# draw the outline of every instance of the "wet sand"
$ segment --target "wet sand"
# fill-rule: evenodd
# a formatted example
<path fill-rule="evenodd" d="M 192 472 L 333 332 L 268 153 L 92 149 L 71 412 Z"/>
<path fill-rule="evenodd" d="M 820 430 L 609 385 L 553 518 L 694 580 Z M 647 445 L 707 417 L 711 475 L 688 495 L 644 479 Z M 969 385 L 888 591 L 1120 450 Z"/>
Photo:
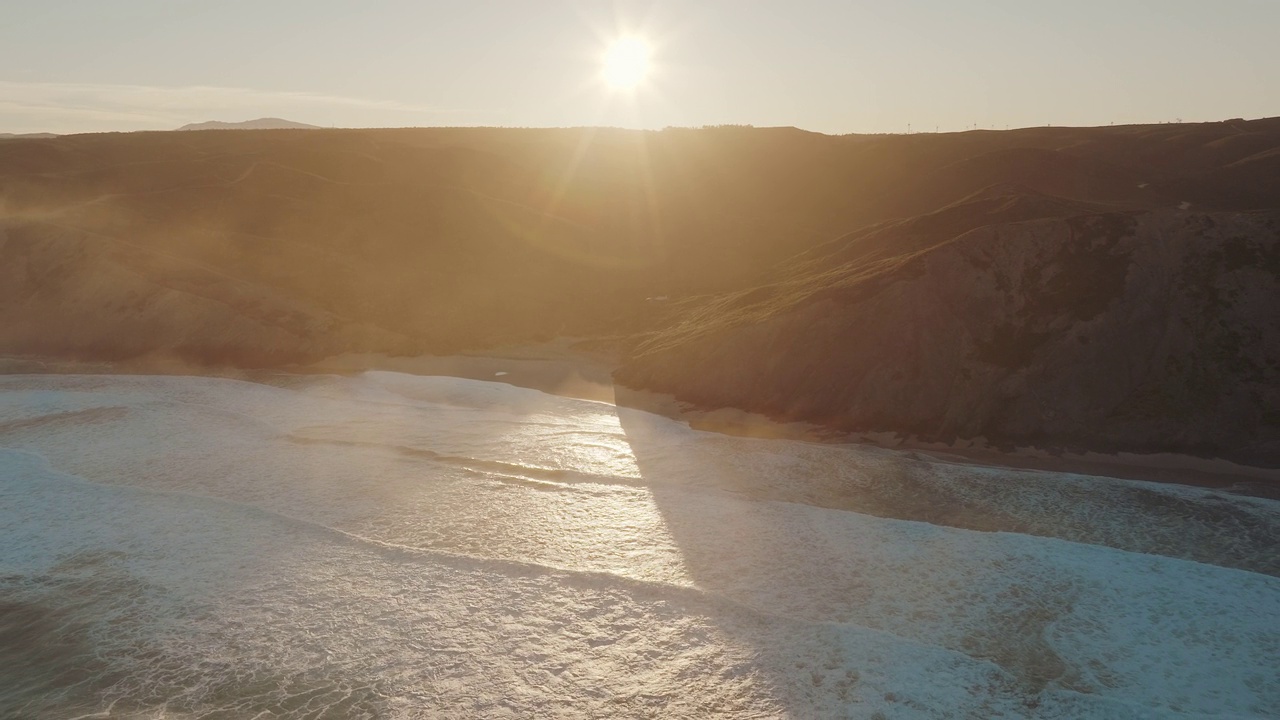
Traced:
<path fill-rule="evenodd" d="M 989 447 L 982 439 L 945 444 L 928 442 L 894 433 L 848 433 L 809 423 L 775 421 L 763 415 L 733 408 L 699 409 L 672 396 L 618 386 L 612 382 L 612 358 L 603 353 L 582 352 L 570 340 L 540 345 L 520 346 L 478 355 L 391 357 L 375 355 L 351 355 L 335 357 L 313 366 L 310 370 L 343 373 L 375 369 L 422 375 L 443 375 L 501 382 L 565 396 L 614 403 L 681 420 L 697 429 L 739 436 L 842 444 L 859 443 L 926 455 L 939 462 L 1090 475 L 1207 487 L 1234 493 L 1280 499 L 1280 469 L 1253 467 L 1218 459 L 1177 454 L 1095 453 L 1063 452 L 1024 447 L 1009 451 Z"/>
<path fill-rule="evenodd" d="M 891 432 L 845 432 L 809 423 L 776 421 L 763 415 L 734 408 L 700 409 L 669 395 L 616 386 L 611 378 L 616 359 L 607 352 L 588 350 L 576 339 L 566 338 L 547 343 L 492 349 L 483 353 L 440 356 L 391 356 L 382 354 L 354 353 L 331 357 L 316 363 L 274 370 L 209 369 L 152 358 L 121 363 L 86 363 L 27 358 L 0 358 L 0 374 L 27 373 L 173 374 L 210 375 L 275 384 L 297 374 L 348 374 L 377 370 L 426 376 L 439 375 L 505 383 L 563 396 L 632 407 L 686 422 L 696 429 L 738 436 L 842 444 L 866 444 L 924 455 L 936 461 L 967 465 L 1089 475 L 1212 488 L 1237 494 L 1280 499 L 1280 469 L 1242 465 L 1219 459 L 1169 453 L 1156 454 L 1073 452 L 1027 447 L 1010 450 L 992 448 L 982 440 L 961 440 L 951 444 L 928 442 Z"/>

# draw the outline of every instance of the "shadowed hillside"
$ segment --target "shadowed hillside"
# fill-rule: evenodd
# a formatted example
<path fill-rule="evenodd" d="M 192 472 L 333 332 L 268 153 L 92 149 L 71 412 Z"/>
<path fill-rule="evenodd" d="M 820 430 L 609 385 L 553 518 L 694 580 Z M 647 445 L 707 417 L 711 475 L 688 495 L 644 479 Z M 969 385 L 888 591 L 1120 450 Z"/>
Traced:
<path fill-rule="evenodd" d="M 781 419 L 814 421 L 849 430 L 891 430 L 939 441 L 984 437 L 1002 443 L 1065 445 L 1088 449 L 1203 452 L 1253 463 L 1277 458 L 1280 397 L 1280 212 L 1239 214 L 1159 211 L 1081 215 L 979 227 L 912 253 L 876 260 L 874 246 L 846 261 L 851 249 L 884 241 L 885 235 L 859 237 L 832 253 L 827 271 L 819 258 L 796 265 L 782 282 L 752 291 L 691 304 L 688 321 L 655 335 L 618 374 L 625 384 L 667 391 L 701 406 L 742 405 Z M 907 249 L 921 241 L 905 232 L 895 238 Z"/>
<path fill-rule="evenodd" d="M 826 136 L 788 128 L 669 129 L 664 131 L 467 129 L 204 131 L 0 139 L 0 353 L 88 359 L 170 356 L 212 365 L 268 366 L 316 360 L 339 352 L 442 353 L 569 336 L 606 340 L 624 353 L 618 380 L 706 406 L 733 406 L 855 430 L 889 430 L 942 439 L 983 436 L 996 441 L 1114 448 L 1191 450 L 1271 463 L 1277 459 L 1280 289 L 1277 285 L 1277 213 L 1280 208 L 1280 119 L 1202 124 L 882 136 Z"/>

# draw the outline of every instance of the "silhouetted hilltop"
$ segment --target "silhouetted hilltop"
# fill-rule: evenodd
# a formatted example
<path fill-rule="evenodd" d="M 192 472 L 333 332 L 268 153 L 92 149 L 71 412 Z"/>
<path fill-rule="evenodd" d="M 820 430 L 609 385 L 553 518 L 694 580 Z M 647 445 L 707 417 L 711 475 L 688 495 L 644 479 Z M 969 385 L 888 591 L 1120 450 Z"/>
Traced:
<path fill-rule="evenodd" d="M 573 335 L 609 343 L 623 355 L 618 380 L 708 406 L 727 405 L 852 429 L 1125 449 L 1178 449 L 1276 461 L 1279 349 L 1275 211 L 1280 210 L 1280 119 L 1198 124 L 835 137 L 786 128 L 734 127 L 666 130 L 461 128 L 81 135 L 0 142 L 0 306 L 9 320 L 0 335 L 0 352 L 84 358 L 175 356 L 194 362 L 261 366 L 313 360 L 338 352 L 442 353 Z"/>
<path fill-rule="evenodd" d="M 280 129 L 318 129 L 318 126 L 277 118 L 259 118 L 259 119 L 237 122 L 208 121 L 188 124 L 176 129 L 180 131 L 207 130 L 257 130 Z"/>

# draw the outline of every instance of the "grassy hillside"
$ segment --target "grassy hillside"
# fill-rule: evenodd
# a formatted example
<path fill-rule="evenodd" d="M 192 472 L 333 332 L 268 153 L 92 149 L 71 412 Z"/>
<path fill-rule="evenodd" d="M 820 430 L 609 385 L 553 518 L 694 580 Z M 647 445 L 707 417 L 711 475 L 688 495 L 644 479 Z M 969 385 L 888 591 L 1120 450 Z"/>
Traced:
<path fill-rule="evenodd" d="M 654 334 L 618 372 L 627 385 L 666 391 L 702 407 L 739 406 L 787 420 L 813 421 L 853 431 L 896 431 L 945 442 L 981 437 L 999 444 L 1031 444 L 1084 449 L 1199 452 L 1254 463 L 1275 463 L 1280 452 L 1280 271 L 1280 212 L 1198 214 L 1178 211 L 1134 211 L 983 225 L 937 243 L 890 231 L 859 237 L 833 252 L 828 270 L 818 258 L 794 265 L 783 280 L 765 287 L 690 303 L 682 322 Z M 892 238 L 911 252 L 880 259 L 875 251 Z"/>
<path fill-rule="evenodd" d="M 672 129 L 656 132 L 603 129 L 458 129 L 205 131 L 0 139 L 0 353 L 115 359 L 160 354 L 202 363 L 262 366 L 313 359 L 345 350 L 440 353 L 569 335 L 606 339 L 628 352 L 619 379 L 709 405 L 730 405 L 853 428 L 899 430 L 939 437 L 985 435 L 1019 441 L 1053 441 L 1268 454 L 1274 387 L 1276 301 L 1272 210 L 1280 209 L 1280 120 L 1200 124 L 880 136 L 826 136 L 788 128 Z M 1117 400 L 1104 409 L 1064 410 L 1091 393 Z M 1064 412 L 1070 421 L 1031 417 Z"/>

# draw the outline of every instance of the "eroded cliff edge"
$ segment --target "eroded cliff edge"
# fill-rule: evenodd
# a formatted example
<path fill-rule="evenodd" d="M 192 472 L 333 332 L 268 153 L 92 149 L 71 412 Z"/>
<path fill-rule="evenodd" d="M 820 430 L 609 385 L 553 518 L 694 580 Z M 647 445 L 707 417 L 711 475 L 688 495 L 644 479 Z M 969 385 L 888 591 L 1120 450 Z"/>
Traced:
<path fill-rule="evenodd" d="M 1080 215 L 980 227 L 912 254 L 824 263 L 821 256 L 796 265 L 779 282 L 734 295 L 701 299 L 685 309 L 686 320 L 649 338 L 615 376 L 624 385 L 666 392 L 700 407 L 735 406 L 783 420 L 805 420 L 854 431 L 894 431 L 938 441 L 980 437 L 996 443 L 1136 451 L 1174 451 L 1216 455 L 1251 464 L 1280 462 L 1280 213 L 1196 213 L 1171 210 Z"/>

